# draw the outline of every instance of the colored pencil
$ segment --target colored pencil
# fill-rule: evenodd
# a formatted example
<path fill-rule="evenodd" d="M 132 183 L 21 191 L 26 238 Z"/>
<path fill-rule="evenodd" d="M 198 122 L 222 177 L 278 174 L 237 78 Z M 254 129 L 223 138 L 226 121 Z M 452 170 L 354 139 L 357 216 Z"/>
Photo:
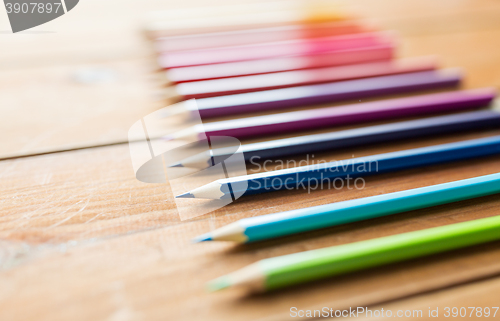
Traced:
<path fill-rule="evenodd" d="M 350 159 L 325 163 L 318 163 L 310 165 L 253 174 L 220 179 L 177 196 L 177 198 L 233 199 L 246 195 L 257 194 L 282 190 L 305 189 L 309 191 L 324 187 L 328 188 L 335 187 L 337 183 L 344 185 L 344 180 L 350 184 L 350 180 L 358 177 L 381 173 L 392 172 L 413 168 L 498 154 L 500 153 L 500 136 L 491 137 L 425 147 Z"/>
<path fill-rule="evenodd" d="M 462 76 L 458 70 L 449 70 L 428 71 L 343 81 L 321 84 L 294 87 L 206 98 L 197 99 L 195 104 L 190 104 L 188 108 L 197 107 L 192 113 L 198 113 L 204 119 L 214 117 L 234 115 L 253 112 L 274 110 L 300 106 L 328 103 L 336 103 L 348 100 L 360 100 L 365 98 L 427 90 L 432 90 L 457 87 L 460 83 Z M 232 121 L 217 123 L 234 127 L 235 123 L 248 124 L 246 121 L 268 124 L 278 119 L 283 120 L 282 116 L 291 116 L 296 114 L 289 114 L 281 114 L 250 118 L 245 118 L 245 122 L 241 121 Z M 325 109 L 317 109 L 317 112 L 310 110 L 301 112 L 300 117 L 308 118 L 312 117 L 317 118 L 318 115 L 329 111 Z M 186 112 L 186 108 L 173 108 L 169 110 L 172 114 Z M 211 129 L 216 125 L 210 125 Z M 266 126 L 262 124 L 261 128 Z"/>
<path fill-rule="evenodd" d="M 287 56 L 295 56 L 329 52 L 336 50 L 350 49 L 354 48 L 385 44 L 393 42 L 388 33 L 374 32 L 310 39 L 300 39 L 278 42 L 227 47 L 163 53 L 159 56 L 159 65 L 166 69 L 171 68 L 221 63 Z"/>
<path fill-rule="evenodd" d="M 411 232 L 330 247 L 281 256 L 262 260 L 230 274 L 214 280 L 208 284 L 208 289 L 214 291 L 234 286 L 244 286 L 254 291 L 272 290 L 292 285 L 334 276 L 420 257 L 494 241 L 500 239 L 500 216 L 486 218 L 463 222 Z M 500 185 L 497 180 L 496 186 Z"/>
<path fill-rule="evenodd" d="M 174 89 L 179 98 L 183 100 L 204 98 L 268 90 L 306 85 L 325 83 L 357 79 L 401 74 L 424 71 L 435 70 L 437 66 L 435 59 L 423 58 L 410 58 L 398 60 L 360 64 L 294 71 L 282 72 L 270 74 L 246 76 L 224 79 L 219 79 L 184 83 L 176 85 Z"/>
<path fill-rule="evenodd" d="M 224 227 L 198 237 L 194 241 L 231 241 L 243 243 L 259 241 L 339 225 L 430 207 L 493 194 L 500 193 L 500 174 L 495 174 L 468 179 L 387 194 L 334 203 L 277 213 L 247 218 L 232 223 Z"/>
<path fill-rule="evenodd" d="M 186 128 L 182 131 L 166 136 L 165 139 L 181 139 L 200 140 L 212 136 L 226 136 L 238 138 L 244 138 L 300 131 L 304 130 L 321 128 L 386 119 L 390 119 L 444 112 L 460 111 L 467 109 L 480 108 L 489 105 L 495 96 L 495 89 L 487 89 L 456 91 L 423 95 L 347 105 L 335 107 L 321 108 L 262 116 L 242 118 L 234 120 L 213 122 Z"/>
<path fill-rule="evenodd" d="M 485 110 L 433 117 L 358 128 L 333 132 L 288 138 L 241 145 L 237 153 L 243 153 L 244 161 L 259 161 L 292 155 L 313 153 L 328 150 L 333 151 L 348 147 L 421 137 L 447 134 L 472 130 L 500 127 L 500 112 L 496 110 Z M 194 155 L 179 162 L 170 167 L 188 167 L 204 169 L 223 161 L 230 161 L 235 158 L 230 158 L 234 153 L 234 148 L 220 148 L 206 152 Z"/>
<path fill-rule="evenodd" d="M 379 45 L 356 48 L 303 56 L 287 57 L 278 57 L 266 59 L 262 59 L 240 62 L 235 62 L 175 68 L 164 71 L 165 80 L 170 84 L 174 84 L 195 81 L 227 78 L 252 75 L 316 68 L 345 65 L 378 61 L 386 61 L 393 58 L 394 44 Z"/>
<path fill-rule="evenodd" d="M 155 40 L 155 48 L 160 52 L 180 51 L 222 47 L 250 44 L 282 41 L 305 38 L 316 38 L 373 31 L 374 27 L 364 22 L 350 20 L 348 21 L 341 21 L 310 24 L 290 25 L 266 28 L 251 29 L 223 32 L 186 35 L 166 37 L 162 37 Z"/>
<path fill-rule="evenodd" d="M 301 24 L 318 23 L 345 19 L 347 15 L 338 7 L 329 3 L 314 1 L 291 1 L 272 1 L 266 4 L 266 2 L 211 6 L 183 8 L 177 9 L 171 8 L 165 11 L 156 11 L 151 13 L 145 28 L 148 34 L 153 38 L 164 36 L 181 35 L 201 33 L 207 33 L 255 28 L 261 28 L 293 24 Z"/>

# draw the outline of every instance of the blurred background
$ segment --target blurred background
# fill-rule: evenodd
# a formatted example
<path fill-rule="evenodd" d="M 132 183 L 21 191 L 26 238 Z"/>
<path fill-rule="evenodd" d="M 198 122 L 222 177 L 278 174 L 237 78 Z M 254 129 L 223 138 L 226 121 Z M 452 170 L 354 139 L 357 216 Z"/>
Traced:
<path fill-rule="evenodd" d="M 155 53 L 151 41 L 146 37 L 145 28 L 149 21 L 151 11 L 183 7 L 214 6 L 224 4 L 235 4 L 235 1 L 186 1 L 181 3 L 172 1 L 109 1 L 85 0 L 80 3 L 77 9 L 47 24 L 16 34 L 11 34 L 6 11 L 0 10 L 1 49 L 0 54 L 0 106 L 1 110 L 0 127 L 5 138 L 0 141 L 0 156 L 5 157 L 126 141 L 127 130 L 138 118 L 166 105 L 162 100 Z M 337 1 L 347 11 L 374 22 L 382 29 L 395 30 L 400 37 L 396 56 L 403 57 L 435 54 L 443 67 L 461 67 L 466 73 L 466 87 L 499 86 L 500 80 L 499 63 L 500 59 L 499 38 L 499 2 L 494 0 L 396 1 L 385 0 L 371 1 Z"/>

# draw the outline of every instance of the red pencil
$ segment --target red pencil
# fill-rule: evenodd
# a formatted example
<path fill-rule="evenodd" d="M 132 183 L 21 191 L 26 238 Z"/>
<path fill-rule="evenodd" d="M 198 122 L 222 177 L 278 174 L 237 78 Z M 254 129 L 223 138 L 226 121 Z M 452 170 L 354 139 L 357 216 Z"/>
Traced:
<path fill-rule="evenodd" d="M 203 98 L 275 89 L 331 82 L 354 79 L 407 73 L 430 70 L 434 70 L 437 66 L 434 58 L 427 57 L 410 58 L 392 61 L 361 64 L 294 71 L 221 79 L 182 83 L 175 86 L 176 93 L 184 100 L 195 98 Z"/>
<path fill-rule="evenodd" d="M 386 61 L 393 58 L 394 44 L 379 45 L 350 49 L 336 51 L 304 56 L 288 57 L 280 57 L 239 62 L 234 62 L 176 68 L 172 68 L 165 71 L 167 81 L 174 84 L 179 83 L 203 80 L 217 79 L 271 73 L 278 72 L 345 65 L 377 61 Z"/>
<path fill-rule="evenodd" d="M 222 32 L 163 37 L 157 39 L 155 45 L 156 49 L 160 52 L 166 52 L 192 50 L 250 44 L 282 41 L 305 38 L 310 38 L 329 37 L 338 35 L 359 33 L 371 31 L 375 29 L 364 22 L 350 21 L 332 22 L 283 26 Z"/>
<path fill-rule="evenodd" d="M 392 40 L 387 33 L 362 33 L 321 38 L 293 40 L 287 41 L 218 48 L 197 50 L 171 52 L 160 55 L 159 59 L 159 63 L 161 67 L 166 69 L 170 68 L 228 62 L 240 61 L 287 56 L 296 56 L 335 51 L 339 50 L 391 43 Z"/>

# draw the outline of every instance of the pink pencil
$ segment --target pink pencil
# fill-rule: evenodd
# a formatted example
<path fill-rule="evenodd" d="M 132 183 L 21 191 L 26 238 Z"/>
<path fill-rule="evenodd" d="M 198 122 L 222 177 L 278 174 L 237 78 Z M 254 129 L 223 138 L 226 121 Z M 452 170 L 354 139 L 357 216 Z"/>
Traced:
<path fill-rule="evenodd" d="M 308 55 L 318 53 L 369 46 L 374 45 L 386 44 L 391 42 L 390 38 L 387 33 L 379 33 L 364 33 L 321 38 L 311 39 L 303 39 L 268 43 L 218 48 L 199 50 L 181 51 L 162 54 L 159 58 L 159 63 L 161 67 L 166 69 L 171 68 L 187 66 L 203 65 L 226 62 L 243 61 L 275 57 Z"/>
<path fill-rule="evenodd" d="M 294 71 L 221 79 L 182 83 L 175 86 L 175 91 L 180 98 L 185 100 L 195 98 L 203 98 L 275 89 L 292 87 L 302 85 L 307 85 L 363 78 L 407 73 L 430 70 L 434 70 L 437 66 L 434 58 L 426 57 L 410 58 L 392 61 L 361 64 Z"/>
<path fill-rule="evenodd" d="M 226 78 L 280 72 L 324 67 L 345 65 L 378 61 L 386 61 L 393 58 L 394 48 L 394 44 L 381 44 L 372 46 L 341 50 L 304 56 L 286 57 L 280 57 L 239 62 L 219 63 L 215 64 L 175 68 L 164 71 L 167 81 L 174 84 L 186 82 Z"/>
<path fill-rule="evenodd" d="M 496 93 L 494 88 L 460 91 L 455 91 L 385 100 L 334 107 L 323 108 L 239 119 L 207 123 L 191 127 L 176 134 L 170 135 L 165 139 L 181 139 L 188 138 L 201 140 L 206 136 L 226 136 L 240 138 L 246 138 L 276 134 L 291 133 L 299 131 L 321 128 L 386 119 L 390 119 L 446 112 L 453 112 L 484 107 L 491 103 Z"/>
<path fill-rule="evenodd" d="M 310 38 L 329 37 L 337 35 L 359 33 L 373 31 L 373 27 L 358 21 L 341 21 L 339 22 L 331 22 L 310 24 L 292 25 L 273 27 L 222 32 L 163 37 L 156 39 L 155 46 L 159 52 L 166 52 L 192 50 L 221 47 L 242 45 L 258 43 L 274 42 L 305 38 L 306 39 Z"/>

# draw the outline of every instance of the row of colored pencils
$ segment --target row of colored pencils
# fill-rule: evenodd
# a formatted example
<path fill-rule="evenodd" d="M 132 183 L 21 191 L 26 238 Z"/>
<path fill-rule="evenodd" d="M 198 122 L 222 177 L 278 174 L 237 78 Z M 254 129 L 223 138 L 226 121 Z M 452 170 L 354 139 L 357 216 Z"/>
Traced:
<path fill-rule="evenodd" d="M 171 140 L 202 140 L 217 136 L 235 137 L 243 141 L 238 152 L 248 162 L 255 157 L 266 160 L 369 144 L 497 127 L 500 120 L 500 113 L 495 106 L 495 89 L 459 90 L 464 75 L 457 69 L 439 70 L 435 57 L 396 58 L 397 39 L 394 34 L 352 17 L 328 1 L 296 1 L 292 0 L 173 10 L 153 13 L 147 28 L 158 54 L 158 62 L 171 99 L 182 101 L 196 98 L 196 104 L 181 105 L 169 110 L 168 114 L 200 114 L 204 126 L 193 126 L 164 138 Z M 500 239 L 500 217 L 480 220 L 267 259 L 210 283 L 212 290 L 238 285 L 267 290 L 366 268 Z M 500 193 L 500 173 L 461 181 L 245 219 L 198 237 L 195 241 L 213 241 L 254 242 L 317 229 Z M 182 194 L 177 198 L 234 199 L 249 195 L 296 188 L 303 182 L 328 181 L 500 154 L 500 136 L 484 138 L 349 159 L 349 166 L 331 162 L 221 179 Z M 219 163 L 230 162 L 234 149 L 217 148 L 187 157 L 169 166 L 205 169 Z M 349 124 L 361 124 L 376 120 L 393 120 L 415 115 L 422 118 L 334 131 L 334 127 Z M 360 172 L 354 169 L 367 164 L 376 163 L 377 169 Z M 304 134 L 300 132 L 320 128 L 333 130 L 321 134 Z M 251 143 L 244 141 L 255 137 L 263 141 Z M 278 139 L 272 137 L 284 134 L 291 137 Z"/>

